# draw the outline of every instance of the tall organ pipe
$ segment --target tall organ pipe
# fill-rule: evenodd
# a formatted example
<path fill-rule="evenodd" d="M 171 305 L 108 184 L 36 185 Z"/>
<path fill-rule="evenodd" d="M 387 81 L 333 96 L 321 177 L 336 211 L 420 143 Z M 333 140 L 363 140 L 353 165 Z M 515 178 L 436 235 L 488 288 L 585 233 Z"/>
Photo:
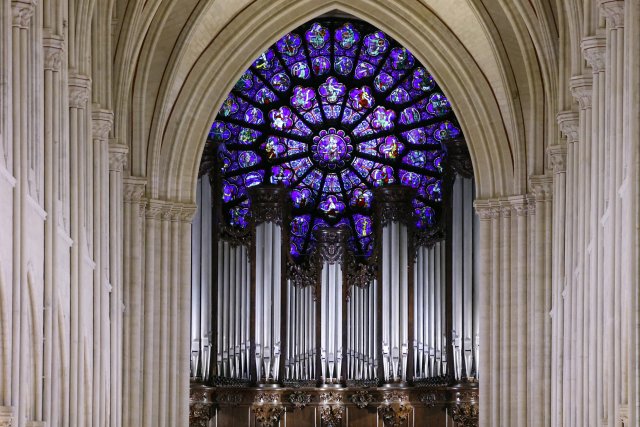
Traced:
<path fill-rule="evenodd" d="M 408 228 L 411 223 L 411 200 L 414 194 L 414 189 L 398 185 L 391 185 L 376 189 L 377 217 L 382 233 L 379 254 L 381 258 L 380 284 L 382 317 L 377 323 L 382 329 L 382 341 L 381 358 L 383 379 L 385 383 L 406 383 L 414 374 L 406 371 L 414 363 L 408 361 L 414 349 L 409 347 L 409 330 L 414 320 L 409 315 L 409 291 L 415 278 L 409 275 L 409 239 Z"/>
<path fill-rule="evenodd" d="M 345 275 L 343 270 L 347 240 L 349 233 L 348 229 L 328 227 L 314 231 L 317 242 L 316 252 L 314 256 L 317 264 L 321 266 L 320 285 L 320 295 L 316 295 L 319 301 L 320 319 L 320 324 L 316 324 L 316 336 L 320 336 L 320 376 L 319 381 L 324 384 L 338 385 L 344 382 L 346 370 L 342 369 L 347 349 L 342 346 L 347 343 L 343 338 L 343 321 L 344 279 Z"/>
<path fill-rule="evenodd" d="M 255 359 L 256 379 L 257 383 L 277 383 L 281 380 L 280 363 L 281 352 L 286 346 L 281 335 L 281 325 L 283 315 L 287 317 L 287 311 L 280 309 L 282 295 L 283 279 L 282 271 L 283 255 L 282 222 L 284 215 L 283 210 L 286 205 L 288 194 L 284 187 L 276 186 L 267 186 L 263 187 L 252 187 L 249 192 L 252 201 L 253 209 L 255 264 L 255 320 L 254 324 L 255 338 Z"/>

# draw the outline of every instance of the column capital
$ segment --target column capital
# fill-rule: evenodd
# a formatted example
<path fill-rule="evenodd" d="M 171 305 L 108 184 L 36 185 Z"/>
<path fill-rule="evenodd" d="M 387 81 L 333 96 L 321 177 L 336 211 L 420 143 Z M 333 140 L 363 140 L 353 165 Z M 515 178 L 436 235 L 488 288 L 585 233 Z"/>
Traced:
<path fill-rule="evenodd" d="M 150 199 L 147 204 L 145 214 L 146 218 L 151 219 L 162 219 L 168 221 L 190 222 L 196 211 L 196 206 L 194 205 L 176 201 L 156 199 Z"/>
<path fill-rule="evenodd" d="M 529 182 L 531 187 L 531 191 L 536 201 L 547 201 L 552 199 L 553 191 L 553 176 L 549 175 L 533 175 L 529 177 Z"/>
<path fill-rule="evenodd" d="M 90 96 L 91 86 L 91 81 L 88 77 L 80 75 L 71 75 L 69 78 L 69 106 L 72 108 L 82 109 L 87 107 L 86 106 Z"/>
<path fill-rule="evenodd" d="M 123 144 L 109 143 L 109 171 L 122 172 L 127 165 L 128 155 L 129 150 L 127 145 Z"/>
<path fill-rule="evenodd" d="M 592 36 L 583 38 L 581 45 L 583 55 L 588 64 L 592 67 L 592 71 L 595 73 L 601 72 L 605 70 L 606 41 L 606 37 L 602 36 Z"/>
<path fill-rule="evenodd" d="M 549 162 L 555 174 L 562 173 L 566 171 L 566 167 L 567 147 L 566 143 L 562 142 L 561 143 L 547 147 L 547 153 Z"/>
<path fill-rule="evenodd" d="M 530 213 L 529 205 L 529 201 L 528 197 L 524 195 L 514 196 L 509 198 L 513 210 L 518 217 L 526 216 Z"/>
<path fill-rule="evenodd" d="M 100 140 L 107 141 L 110 132 L 113 124 L 113 112 L 109 110 L 97 109 L 92 110 L 92 133 L 94 138 Z"/>
<path fill-rule="evenodd" d="M 502 208 L 500 200 L 496 199 L 486 199 L 484 200 L 475 200 L 474 205 L 475 209 L 478 216 L 481 221 L 489 221 L 495 218 L 499 218 L 501 214 Z"/>
<path fill-rule="evenodd" d="M 592 102 L 592 75 L 582 75 L 570 78 L 570 90 L 573 97 L 579 102 L 580 109 L 586 109 L 591 108 Z"/>
<path fill-rule="evenodd" d="M 12 12 L 12 26 L 19 28 L 28 28 L 32 17 L 34 13 L 37 2 L 36 0 L 12 0 L 11 4 Z"/>
<path fill-rule="evenodd" d="M 146 179 L 141 177 L 128 177 L 123 179 L 124 185 L 124 191 L 125 201 L 136 203 L 137 202 L 141 202 L 144 197 L 147 183 Z"/>
<path fill-rule="evenodd" d="M 561 132 L 567 139 L 567 143 L 573 143 L 578 141 L 579 132 L 578 131 L 579 117 L 577 112 L 571 111 L 564 111 L 557 114 L 557 121 Z"/>
<path fill-rule="evenodd" d="M 605 17 L 608 26 L 615 28 L 619 28 L 624 26 L 624 14 L 625 4 L 624 0 L 598 0 L 598 7 L 601 15 Z"/>
<path fill-rule="evenodd" d="M 62 54 L 64 50 L 64 42 L 62 38 L 55 36 L 48 36 L 43 38 L 44 62 L 44 69 L 53 71 L 57 72 L 60 71 L 62 62 Z"/>

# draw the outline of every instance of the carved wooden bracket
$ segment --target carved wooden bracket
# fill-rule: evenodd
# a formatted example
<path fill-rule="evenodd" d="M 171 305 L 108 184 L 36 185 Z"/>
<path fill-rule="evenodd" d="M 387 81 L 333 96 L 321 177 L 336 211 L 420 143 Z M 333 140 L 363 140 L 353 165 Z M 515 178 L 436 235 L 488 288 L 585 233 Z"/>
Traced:
<path fill-rule="evenodd" d="M 189 427 L 207 427 L 210 419 L 214 416 L 214 403 L 209 398 L 207 391 L 203 389 L 192 389 L 190 393 L 189 416 Z"/>
<path fill-rule="evenodd" d="M 278 425 L 280 420 L 286 409 L 280 402 L 280 396 L 276 393 L 258 393 L 251 408 L 256 418 L 256 422 L 265 427 L 274 427 Z"/>
<path fill-rule="evenodd" d="M 378 407 L 378 411 L 383 420 L 385 426 L 394 427 L 404 426 L 413 410 L 413 407 L 409 404 L 409 400 L 407 395 L 396 392 L 391 392 L 389 393 L 385 393 L 383 399 L 383 403 Z"/>

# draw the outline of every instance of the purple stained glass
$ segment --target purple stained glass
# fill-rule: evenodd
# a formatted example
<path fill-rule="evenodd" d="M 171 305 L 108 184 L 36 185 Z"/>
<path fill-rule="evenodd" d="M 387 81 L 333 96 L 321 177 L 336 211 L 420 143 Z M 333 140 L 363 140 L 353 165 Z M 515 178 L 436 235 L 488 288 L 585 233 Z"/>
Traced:
<path fill-rule="evenodd" d="M 367 86 L 360 88 L 356 88 L 352 89 L 349 93 L 349 98 L 350 104 L 352 108 L 358 111 L 366 110 L 370 108 L 374 105 L 375 101 L 372 94 L 371 89 Z"/>
<path fill-rule="evenodd" d="M 317 50 L 322 48 L 329 40 L 329 32 L 327 28 L 316 22 L 312 24 L 311 28 L 305 33 L 306 40 L 311 47 Z"/>
<path fill-rule="evenodd" d="M 357 66 L 354 74 L 356 79 L 361 79 L 366 78 L 372 76 L 375 70 L 373 66 L 370 63 L 366 62 L 360 62 Z"/>
<path fill-rule="evenodd" d="M 291 98 L 291 105 L 299 109 L 304 110 L 309 110 L 315 103 L 315 97 L 316 97 L 314 89 L 298 86 L 296 86 L 293 91 L 293 94 Z"/>
<path fill-rule="evenodd" d="M 394 48 L 391 52 L 390 57 L 391 65 L 393 69 L 400 70 L 404 70 L 412 68 L 414 63 L 414 58 L 412 54 L 405 48 Z"/>
<path fill-rule="evenodd" d="M 379 151 L 385 158 L 390 159 L 395 159 L 399 157 L 404 151 L 404 146 L 395 136 L 391 135 L 384 138 L 384 142 L 379 146 Z"/>
<path fill-rule="evenodd" d="M 320 85 L 319 89 L 319 93 L 325 102 L 332 104 L 337 102 L 346 92 L 346 86 L 338 81 L 335 77 L 329 77 L 326 82 Z"/>
<path fill-rule="evenodd" d="M 231 132 L 228 130 L 223 122 L 215 121 L 211 129 L 210 135 L 213 140 L 218 141 L 228 140 L 231 136 Z"/>
<path fill-rule="evenodd" d="M 344 56 L 340 56 L 335 60 L 334 68 L 338 74 L 342 75 L 346 75 L 350 73 L 353 68 L 353 61 L 351 58 Z"/>
<path fill-rule="evenodd" d="M 336 32 L 335 38 L 338 43 L 340 47 L 346 50 L 351 49 L 360 39 L 360 33 L 356 30 L 352 24 L 348 23 L 339 28 Z"/>
<path fill-rule="evenodd" d="M 427 110 L 431 116 L 439 116 L 444 114 L 450 111 L 450 105 L 447 99 L 443 94 L 439 93 L 434 93 L 429 99 L 427 107 Z"/>
<path fill-rule="evenodd" d="M 301 40 L 300 36 L 294 33 L 289 33 L 280 39 L 276 44 L 279 52 L 280 52 L 284 55 L 292 57 L 297 54 L 301 46 Z"/>
<path fill-rule="evenodd" d="M 378 92 L 385 92 L 391 88 L 395 82 L 392 76 L 386 73 L 378 74 L 374 80 L 374 86 Z"/>
<path fill-rule="evenodd" d="M 354 217 L 356 235 L 359 237 L 366 237 L 372 235 L 372 231 L 373 227 L 372 220 L 370 217 L 356 214 Z"/>
<path fill-rule="evenodd" d="M 285 106 L 276 110 L 272 110 L 269 115 L 271 121 L 271 125 L 274 129 L 278 130 L 282 130 L 289 129 L 293 126 L 293 121 L 292 112 L 290 108 Z"/>
<path fill-rule="evenodd" d="M 286 91 L 289 87 L 290 83 L 290 80 L 288 76 L 284 73 L 279 73 L 277 74 L 276 74 L 272 77 L 270 82 L 274 89 L 278 91 L 282 92 Z"/>
<path fill-rule="evenodd" d="M 331 68 L 331 64 L 328 58 L 323 56 L 314 58 L 311 62 L 313 71 L 318 76 L 326 74 Z"/>
<path fill-rule="evenodd" d="M 282 37 L 242 74 L 223 103 L 208 135 L 215 153 L 221 177 L 222 198 L 225 221 L 235 227 L 248 227 L 251 213 L 248 187 L 259 185 L 280 185 L 290 188 L 292 219 L 290 223 L 290 251 L 295 260 L 310 255 L 316 244 L 312 230 L 332 225 L 352 228 L 349 246 L 360 258 L 372 255 L 375 241 L 372 213 L 375 207 L 374 188 L 396 183 L 417 189 L 413 210 L 416 227 L 426 230 L 438 224 L 438 205 L 442 199 L 442 175 L 447 165 L 442 141 L 461 136 L 461 130 L 451 112 L 451 105 L 430 74 L 410 52 L 370 25 L 356 21 L 319 19 L 306 24 Z"/>
<path fill-rule="evenodd" d="M 271 173 L 271 184 L 282 184 L 286 186 L 290 186 L 293 177 L 293 173 L 290 169 L 280 166 L 273 166 Z"/>
<path fill-rule="evenodd" d="M 388 110 L 381 106 L 380 106 L 373 110 L 371 124 L 374 129 L 384 130 L 388 130 L 394 128 L 394 122 L 396 114 L 393 110 Z"/>
<path fill-rule="evenodd" d="M 310 189 L 306 188 L 301 188 L 299 189 L 297 188 L 291 191 L 291 198 L 294 208 L 303 208 L 308 206 L 312 202 L 313 195 Z"/>
<path fill-rule="evenodd" d="M 389 42 L 386 37 L 384 33 L 378 31 L 365 37 L 364 44 L 366 48 L 366 53 L 372 57 L 376 57 L 385 53 L 389 45 Z"/>
<path fill-rule="evenodd" d="M 309 67 L 306 62 L 302 61 L 298 62 L 297 62 L 291 67 L 291 71 L 292 75 L 300 79 L 308 79 L 310 76 L 310 72 Z"/>
<path fill-rule="evenodd" d="M 329 218 L 334 219 L 341 215 L 345 208 L 344 203 L 338 199 L 338 197 L 334 195 L 330 195 L 320 202 L 319 209 Z"/>
<path fill-rule="evenodd" d="M 353 149 L 351 145 L 350 139 L 343 130 L 336 130 L 334 127 L 329 129 L 321 131 L 318 135 L 313 138 L 313 144 L 312 149 L 313 155 L 313 159 L 322 166 L 334 169 L 338 166 L 342 166 L 345 162 L 351 158 L 351 153 Z"/>

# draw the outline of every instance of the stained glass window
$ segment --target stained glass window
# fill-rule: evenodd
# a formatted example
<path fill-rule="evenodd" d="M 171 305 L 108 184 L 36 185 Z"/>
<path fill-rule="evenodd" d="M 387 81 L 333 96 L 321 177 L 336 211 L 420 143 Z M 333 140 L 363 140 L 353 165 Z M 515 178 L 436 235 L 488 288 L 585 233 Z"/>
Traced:
<path fill-rule="evenodd" d="M 279 184 L 290 187 L 293 218 L 290 224 L 291 254 L 294 258 L 305 257 L 314 247 L 313 230 L 319 227 L 334 226 L 350 227 L 352 233 L 351 248 L 357 256 L 366 258 L 372 254 L 374 241 L 372 221 L 375 187 L 396 183 L 417 189 L 413 204 L 416 226 L 424 231 L 434 227 L 439 219 L 445 153 L 442 141 L 459 136 L 461 132 L 447 99 L 430 74 L 409 51 L 383 32 L 363 22 L 333 19 L 323 19 L 306 24 L 287 34 L 256 59 L 238 81 L 224 102 L 211 128 L 209 139 L 217 154 L 221 170 L 223 211 L 228 224 L 233 227 L 247 227 L 251 201 L 246 188 L 256 185 Z"/>

